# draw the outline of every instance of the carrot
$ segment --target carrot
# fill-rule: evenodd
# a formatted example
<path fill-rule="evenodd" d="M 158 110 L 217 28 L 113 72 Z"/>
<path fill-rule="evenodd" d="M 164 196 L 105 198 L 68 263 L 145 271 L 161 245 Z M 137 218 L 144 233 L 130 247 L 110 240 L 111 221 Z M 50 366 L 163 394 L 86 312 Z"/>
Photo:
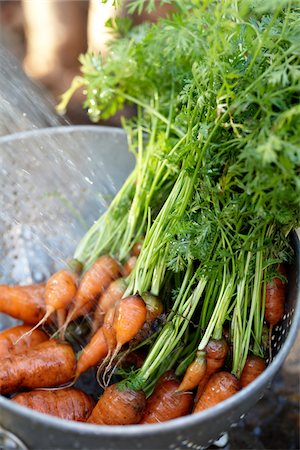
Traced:
<path fill-rule="evenodd" d="M 21 405 L 45 414 L 56 416 L 63 419 L 84 422 L 88 419 L 94 407 L 95 403 L 91 397 L 79 389 L 73 388 L 67 388 L 65 389 L 52 391 L 50 390 L 36 390 L 24 393 L 18 394 L 11 399 L 13 401 Z"/>
<path fill-rule="evenodd" d="M 266 322 L 269 324 L 268 347 L 269 347 L 269 356 L 270 362 L 272 359 L 272 349 L 271 345 L 272 331 L 274 326 L 283 318 L 285 307 L 286 285 L 280 278 L 275 277 L 274 279 L 267 283 L 266 287 L 265 304 L 265 312 L 264 314 Z M 286 274 L 285 268 L 282 263 L 278 268 L 279 273 L 285 276 Z"/>
<path fill-rule="evenodd" d="M 116 341 L 115 357 L 123 345 L 131 340 L 139 331 L 143 325 L 146 319 L 147 313 L 146 305 L 142 298 L 138 295 L 134 295 L 122 299 L 117 304 L 113 323 L 113 327 L 115 331 L 116 335 Z"/>
<path fill-rule="evenodd" d="M 129 276 L 132 271 L 133 270 L 135 266 L 137 261 L 137 257 L 135 256 L 131 256 L 126 262 L 123 267 L 123 276 L 125 277 Z"/>
<path fill-rule="evenodd" d="M 195 360 L 191 363 L 187 369 L 183 379 L 177 391 L 188 391 L 194 389 L 200 382 L 204 378 L 206 371 L 206 365 L 205 352 L 197 352 Z"/>
<path fill-rule="evenodd" d="M 191 412 L 193 401 L 193 397 L 191 393 L 183 392 L 178 392 L 180 382 L 174 379 L 167 379 L 164 381 L 160 380 L 154 391 L 147 401 L 145 411 L 142 419 L 140 423 L 142 424 L 162 422 L 186 415 Z"/>
<path fill-rule="evenodd" d="M 87 422 L 90 423 L 110 425 L 127 425 L 139 423 L 142 417 L 146 402 L 145 394 L 141 391 L 136 391 L 132 389 L 121 389 L 118 384 L 113 384 L 106 389 L 100 398 Z"/>
<path fill-rule="evenodd" d="M 104 316 L 111 307 L 115 306 L 116 302 L 121 299 L 125 291 L 127 286 L 124 278 L 118 278 L 110 283 L 108 287 L 100 297 L 95 310 L 92 323 L 92 334 L 94 334 L 97 330 L 103 324 L 104 320 Z"/>
<path fill-rule="evenodd" d="M 218 339 L 213 339 L 213 338 L 209 340 L 205 350 L 206 352 L 206 371 L 205 375 L 201 380 L 198 386 L 196 397 L 196 402 L 201 395 L 210 376 L 218 371 L 223 367 L 228 351 L 228 344 L 224 338 Z"/>
<path fill-rule="evenodd" d="M 102 327 L 104 336 L 108 347 L 109 353 L 111 353 L 116 346 L 117 344 L 116 332 L 113 325 L 114 323 L 115 316 L 116 310 L 114 306 L 113 308 L 109 309 L 106 314 L 104 320 L 103 326 Z"/>
<path fill-rule="evenodd" d="M 100 385 L 105 387 L 109 384 L 111 375 L 106 375 L 110 373 L 113 362 L 123 345 L 132 340 L 138 333 L 141 329 L 146 319 L 147 311 L 145 303 L 139 295 L 134 295 L 122 299 L 118 301 L 115 307 L 107 313 L 108 319 L 106 317 L 103 326 L 103 331 L 109 346 L 109 352 L 107 357 L 98 370 L 97 378 Z M 100 374 L 103 367 L 109 359 L 102 377 L 102 381 L 100 381 Z"/>
<path fill-rule="evenodd" d="M 70 321 L 74 320 L 84 314 L 91 311 L 100 295 L 109 285 L 112 281 L 120 276 L 120 266 L 118 262 L 109 255 L 104 255 L 97 259 L 93 265 L 87 270 L 83 276 L 79 285 L 75 301 L 68 314 L 65 325 L 65 329 Z"/>
<path fill-rule="evenodd" d="M 156 331 L 157 331 L 156 324 L 160 325 L 161 323 L 159 319 L 162 317 L 163 309 L 163 305 L 160 299 L 156 296 L 148 292 L 144 292 L 141 296 L 144 301 L 146 305 L 146 317 L 145 322 L 132 341 L 132 345 L 135 346 L 148 338 Z"/>
<path fill-rule="evenodd" d="M 275 278 L 268 283 L 266 287 L 265 312 L 265 318 L 271 328 L 278 323 L 282 318 L 284 314 L 285 301 L 286 289 L 286 284 L 279 278 Z M 283 266 L 280 266 L 279 271 L 283 275 L 285 275 Z"/>
<path fill-rule="evenodd" d="M 136 242 L 132 248 L 131 253 L 132 256 L 134 256 L 138 257 L 141 251 L 142 245 L 143 245 L 143 241 L 139 241 L 137 242 Z"/>
<path fill-rule="evenodd" d="M 144 292 L 141 296 L 144 301 L 146 305 L 147 313 L 146 320 L 147 322 L 151 322 L 157 318 L 158 316 L 162 314 L 164 310 L 162 301 L 156 296 L 148 292 Z"/>
<path fill-rule="evenodd" d="M 228 372 L 219 372 L 213 374 L 206 385 L 204 390 L 198 401 L 195 406 L 193 413 L 197 413 L 213 406 L 225 400 L 238 392 L 240 388 L 237 378 Z"/>
<path fill-rule="evenodd" d="M 240 384 L 242 388 L 246 387 L 248 385 L 253 381 L 265 370 L 266 366 L 265 360 L 262 358 L 252 354 L 247 357 L 247 359 L 240 377 Z"/>
<path fill-rule="evenodd" d="M 34 331 L 24 339 L 19 341 L 17 340 L 27 332 L 31 330 L 31 326 L 24 325 L 20 325 L 5 330 L 0 333 L 0 360 L 9 357 L 12 353 L 17 354 L 22 353 L 28 349 L 32 348 L 40 343 L 48 340 L 48 336 L 44 332 L 40 330 L 36 330 Z"/>
<path fill-rule="evenodd" d="M 23 321 L 27 324 L 35 325 L 41 320 L 45 313 L 45 302 L 44 298 L 45 290 L 45 284 L 34 284 L 26 286 L 16 286 L 0 285 L 0 312 L 1 312 Z"/>
<path fill-rule="evenodd" d="M 90 368 L 97 365 L 108 353 L 108 346 L 103 332 L 103 328 L 100 328 L 95 334 L 90 341 L 83 350 L 78 360 L 76 370 L 75 379 L 77 379 L 81 374 L 85 372 Z"/>
<path fill-rule="evenodd" d="M 18 339 L 22 339 L 45 322 L 53 312 L 64 310 L 62 311 L 65 312 L 66 307 L 70 304 L 74 297 L 76 293 L 77 289 L 76 279 L 74 274 L 67 270 L 61 270 L 52 275 L 49 279 L 46 284 L 45 291 L 45 300 L 46 310 L 44 315 L 41 319 L 32 329 L 27 332 L 21 337 Z M 59 320 L 63 320 L 64 314 L 59 316 Z"/>
<path fill-rule="evenodd" d="M 77 289 L 77 277 L 74 273 L 67 270 L 61 270 L 52 275 L 47 282 L 45 291 L 45 295 L 46 311 L 48 315 L 55 311 L 59 313 L 58 327 L 62 327 L 67 308 L 71 303 L 76 293 Z"/>
<path fill-rule="evenodd" d="M 36 388 L 57 386 L 68 382 L 75 376 L 76 361 L 72 346 L 55 340 L 49 340 L 38 345 L 33 348 L 28 350 L 21 355 L 14 355 L 1 361 L 0 370 L 0 393 L 4 394 L 16 392 L 23 388 Z"/>

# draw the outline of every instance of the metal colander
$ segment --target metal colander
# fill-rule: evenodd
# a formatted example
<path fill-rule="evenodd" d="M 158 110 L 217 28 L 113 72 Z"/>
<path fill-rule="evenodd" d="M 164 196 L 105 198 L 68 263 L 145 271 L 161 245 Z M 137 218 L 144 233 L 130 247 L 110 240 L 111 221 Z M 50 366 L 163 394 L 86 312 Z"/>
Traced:
<path fill-rule="evenodd" d="M 123 131 L 113 128 L 90 126 L 68 126 L 20 133 L 0 138 L 0 283 L 14 283 L 25 284 L 42 281 L 55 271 L 63 267 L 66 259 L 70 258 L 80 238 L 105 208 L 112 197 L 121 186 L 134 164 L 134 160 L 127 150 L 126 138 Z M 174 449 L 203 449 L 235 423 L 258 401 L 285 359 L 295 339 L 300 320 L 299 278 L 300 274 L 299 237 L 294 231 L 291 238 L 296 254 L 296 261 L 289 276 L 289 289 L 284 318 L 274 329 L 272 340 L 274 359 L 263 374 L 249 386 L 221 404 L 207 411 L 155 425 L 120 426 L 110 427 L 70 422 L 41 414 L 18 405 L 0 396 L 0 448 L 59 449 Z M 13 320 L 0 314 L 0 329 L 12 325 Z"/>

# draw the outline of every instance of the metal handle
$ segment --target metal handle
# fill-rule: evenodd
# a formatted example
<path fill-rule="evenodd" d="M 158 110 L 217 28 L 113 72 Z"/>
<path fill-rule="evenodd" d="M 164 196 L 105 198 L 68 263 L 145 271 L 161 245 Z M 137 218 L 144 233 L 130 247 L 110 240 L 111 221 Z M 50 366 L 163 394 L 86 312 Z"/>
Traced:
<path fill-rule="evenodd" d="M 15 435 L 11 432 L 7 430 L 0 426 L 0 450 L 29 450 L 27 446 Z"/>

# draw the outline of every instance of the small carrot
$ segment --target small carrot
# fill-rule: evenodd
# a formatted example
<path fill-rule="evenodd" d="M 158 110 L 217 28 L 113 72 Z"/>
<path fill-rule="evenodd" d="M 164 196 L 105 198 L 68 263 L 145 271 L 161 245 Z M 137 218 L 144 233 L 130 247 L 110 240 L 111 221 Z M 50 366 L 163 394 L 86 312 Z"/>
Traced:
<path fill-rule="evenodd" d="M 47 315 L 55 311 L 58 313 L 58 327 L 62 326 L 65 320 L 65 316 L 67 311 L 67 307 L 71 304 L 72 301 L 75 296 L 77 289 L 77 277 L 74 273 L 67 270 L 61 270 L 50 277 L 46 284 L 45 295 L 45 299 Z"/>
<path fill-rule="evenodd" d="M 223 367 L 228 351 L 228 345 L 225 339 L 226 338 L 216 339 L 211 338 L 209 341 L 205 349 L 206 353 L 206 372 L 204 376 L 201 380 L 198 386 L 196 397 L 196 402 L 201 395 L 210 376 L 218 371 Z"/>
<path fill-rule="evenodd" d="M 0 360 L 1 360 L 10 356 L 13 354 L 18 354 L 22 353 L 28 349 L 33 347 L 49 339 L 47 335 L 43 331 L 39 330 L 35 330 L 29 335 L 25 339 L 17 340 L 26 333 L 31 330 L 31 326 L 24 325 L 20 325 L 5 330 L 0 333 Z"/>
<path fill-rule="evenodd" d="M 58 417 L 63 419 L 84 422 L 88 419 L 95 405 L 94 400 L 88 395 L 79 389 L 73 388 L 67 388 L 60 390 L 36 390 L 24 393 L 18 394 L 11 399 L 13 401 L 21 405 L 39 412 Z"/>
<path fill-rule="evenodd" d="M 132 256 L 134 256 L 138 257 L 141 251 L 142 246 L 143 244 L 143 240 L 136 242 L 132 248 L 131 253 Z"/>
<path fill-rule="evenodd" d="M 266 287 L 265 312 L 265 318 L 271 328 L 278 323 L 282 318 L 284 314 L 284 310 L 286 291 L 286 284 L 279 278 L 275 278 L 268 283 Z M 282 275 L 285 275 L 284 268 L 283 266 L 280 266 L 279 271 Z"/>
<path fill-rule="evenodd" d="M 151 322 L 154 320 L 164 312 L 164 309 L 163 304 L 159 297 L 156 296 L 151 293 L 147 292 L 144 292 L 141 296 L 144 301 L 146 305 L 147 313 L 146 318 L 146 322 Z"/>
<path fill-rule="evenodd" d="M 228 372 L 219 372 L 213 374 L 208 381 L 202 394 L 197 402 L 193 411 L 193 413 L 200 412 L 217 404 L 227 399 L 238 392 L 240 388 L 237 378 Z"/>
<path fill-rule="evenodd" d="M 144 301 L 146 305 L 146 318 L 144 324 L 135 336 L 131 341 L 133 347 L 149 338 L 153 333 L 157 331 L 156 325 L 160 326 L 161 324 L 160 318 L 162 318 L 163 310 L 163 305 L 159 297 L 155 296 L 151 293 L 145 292 L 141 296 Z"/>
<path fill-rule="evenodd" d="M 103 324 L 105 315 L 109 309 L 115 306 L 116 302 L 122 298 L 127 287 L 127 285 L 124 278 L 118 278 L 110 283 L 108 287 L 100 297 L 95 310 L 92 323 L 92 334 L 94 334 L 100 327 Z"/>
<path fill-rule="evenodd" d="M 180 383 L 174 379 L 168 379 L 164 381 L 160 380 L 154 391 L 147 401 L 145 411 L 142 419 L 140 423 L 142 424 L 163 422 L 165 421 L 184 416 L 191 412 L 193 401 L 193 395 L 189 392 L 179 392 L 178 390 Z"/>
<path fill-rule="evenodd" d="M 266 287 L 265 304 L 265 319 L 269 326 L 269 335 L 268 340 L 269 352 L 269 356 L 270 362 L 272 359 L 272 353 L 271 340 L 273 327 L 283 318 L 285 307 L 286 285 L 280 278 L 275 277 L 274 279 L 267 283 Z M 285 267 L 281 264 L 278 269 L 281 274 L 285 276 L 286 274 Z"/>
<path fill-rule="evenodd" d="M 107 325 L 107 333 L 106 340 L 109 341 L 109 352 L 106 359 L 98 370 L 98 374 L 97 376 L 99 383 L 103 386 L 107 386 L 110 381 L 111 375 L 107 376 L 110 372 L 114 360 L 124 344 L 129 342 L 138 334 L 146 320 L 147 311 L 145 303 L 139 295 L 134 295 L 122 299 L 118 301 L 115 307 L 106 314 L 113 313 L 109 316 L 109 320 L 113 319 L 111 327 L 109 322 Z M 99 376 L 103 366 L 109 358 L 109 361 L 105 369 L 101 383 Z M 114 339 L 116 339 L 113 354 L 112 351 L 114 343 Z M 103 327 L 105 329 L 105 325 L 106 318 Z"/>
<path fill-rule="evenodd" d="M 97 259 L 93 265 L 87 270 L 83 276 L 79 285 L 75 300 L 68 314 L 65 325 L 65 328 L 69 322 L 81 316 L 83 312 L 86 313 L 91 311 L 99 297 L 112 281 L 120 276 L 120 265 L 115 259 L 108 255 L 104 255 Z"/>
<path fill-rule="evenodd" d="M 134 268 L 136 264 L 137 260 L 137 258 L 136 256 L 132 256 L 128 258 L 128 259 L 125 263 L 123 267 L 123 275 L 124 277 L 128 277 Z"/>
<path fill-rule="evenodd" d="M 142 327 L 146 319 L 147 313 L 146 305 L 142 298 L 138 295 L 134 295 L 122 299 L 117 304 L 113 323 L 113 327 L 115 331 L 116 335 L 116 347 L 114 357 L 119 352 L 122 346 L 136 336 L 136 335 Z"/>
<path fill-rule="evenodd" d="M 16 286 L 0 285 L 0 312 L 7 314 L 28 324 L 36 325 L 41 320 L 44 315 L 46 310 L 44 297 L 45 291 L 45 284 L 31 284 L 33 285 L 21 286 Z"/>
<path fill-rule="evenodd" d="M 113 384 L 106 389 L 100 398 L 87 422 L 90 423 L 110 425 L 127 425 L 139 423 L 142 417 L 145 408 L 146 402 L 145 394 L 141 391 L 136 391 L 132 389 L 121 389 L 120 385 L 116 384 Z"/>
<path fill-rule="evenodd" d="M 186 371 L 183 379 L 177 391 L 189 391 L 193 389 L 198 385 L 204 377 L 206 372 L 206 363 L 205 352 L 197 352 L 196 358 L 194 360 L 189 366 Z"/>
<path fill-rule="evenodd" d="M 78 360 L 76 370 L 75 379 L 77 379 L 81 374 L 85 372 L 90 368 L 96 366 L 108 353 L 108 346 L 102 328 L 100 328 L 94 335 L 91 340 L 86 346 L 83 350 Z"/>
<path fill-rule="evenodd" d="M 52 275 L 49 279 L 46 284 L 45 291 L 45 300 L 46 310 L 44 315 L 38 323 L 30 330 L 18 339 L 22 339 L 45 322 L 49 317 L 53 313 L 57 311 L 61 311 L 65 312 L 66 308 L 71 302 L 76 294 L 77 288 L 75 274 L 67 270 L 61 270 Z M 64 315 L 63 316 L 59 315 L 60 320 L 63 319 Z"/>
<path fill-rule="evenodd" d="M 23 388 L 37 388 L 58 386 L 72 380 L 75 374 L 76 364 L 76 359 L 72 347 L 68 344 L 54 340 L 50 340 L 40 344 L 28 350 L 20 355 L 14 355 L 1 361 L 0 370 L 0 393 L 4 394 L 16 392 Z"/>
<path fill-rule="evenodd" d="M 248 385 L 258 377 L 266 368 L 266 364 L 264 359 L 255 355 L 252 354 L 247 357 L 247 359 L 240 377 L 240 384 L 242 388 L 247 386 Z"/>

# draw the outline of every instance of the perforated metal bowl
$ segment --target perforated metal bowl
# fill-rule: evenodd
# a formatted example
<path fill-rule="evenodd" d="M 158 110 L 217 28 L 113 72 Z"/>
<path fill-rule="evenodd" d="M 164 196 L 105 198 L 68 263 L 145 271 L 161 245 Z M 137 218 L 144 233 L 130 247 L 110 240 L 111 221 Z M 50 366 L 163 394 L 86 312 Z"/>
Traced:
<path fill-rule="evenodd" d="M 126 138 L 121 130 L 103 127 L 87 126 L 73 127 L 69 126 L 26 132 L 0 138 L 0 283 L 9 282 L 24 284 L 45 279 L 54 271 L 62 267 L 64 261 L 71 256 L 78 240 L 106 206 L 110 196 L 115 194 L 134 165 L 133 157 L 127 152 Z M 204 448 L 233 424 L 257 402 L 282 364 L 295 339 L 300 321 L 299 277 L 300 273 L 299 237 L 294 232 L 291 237 L 296 254 L 296 262 L 289 276 L 289 290 L 284 319 L 274 330 L 272 338 L 274 360 L 262 375 L 249 386 L 228 400 L 207 411 L 156 425 L 117 426 L 113 427 L 92 425 L 62 420 L 41 414 L 18 405 L 0 396 L 0 435 L 4 443 L 0 448 L 59 449 L 167 449 Z M 13 324 L 10 318 L 0 315 L 0 329 Z"/>

